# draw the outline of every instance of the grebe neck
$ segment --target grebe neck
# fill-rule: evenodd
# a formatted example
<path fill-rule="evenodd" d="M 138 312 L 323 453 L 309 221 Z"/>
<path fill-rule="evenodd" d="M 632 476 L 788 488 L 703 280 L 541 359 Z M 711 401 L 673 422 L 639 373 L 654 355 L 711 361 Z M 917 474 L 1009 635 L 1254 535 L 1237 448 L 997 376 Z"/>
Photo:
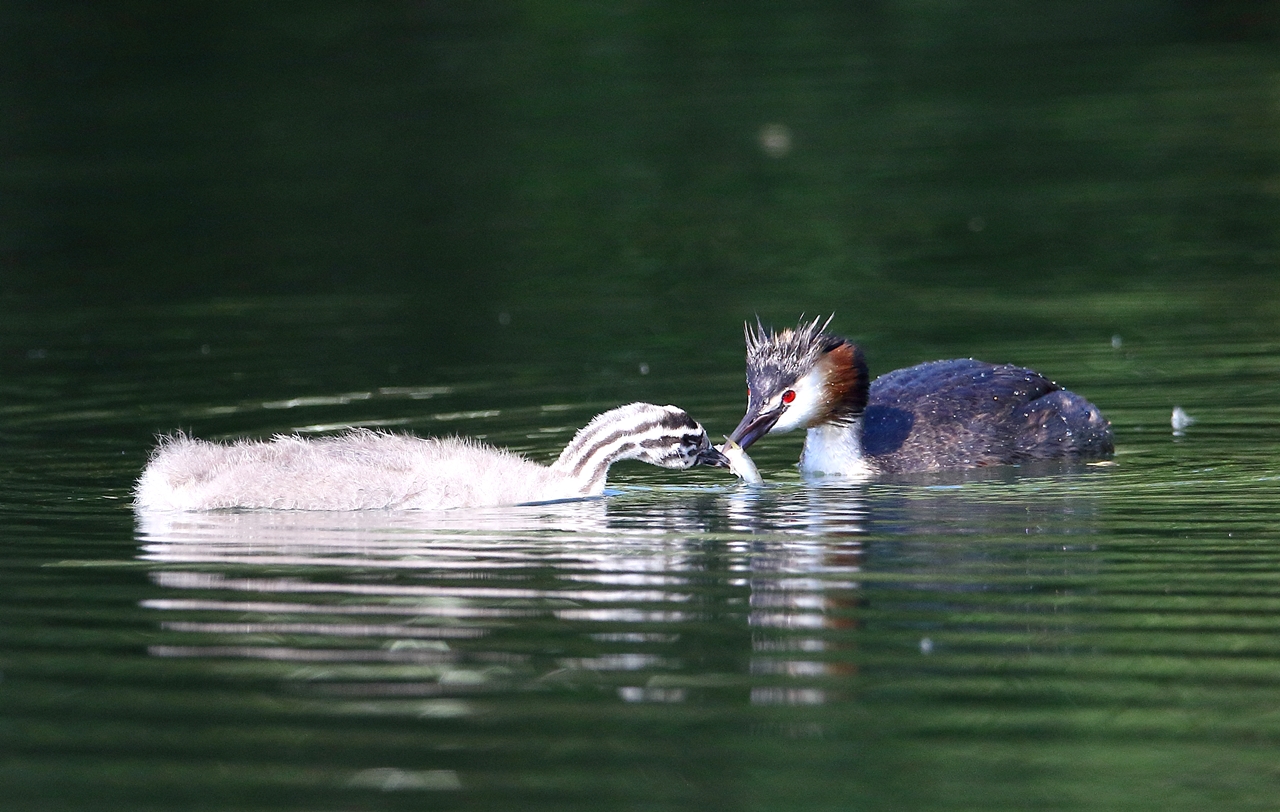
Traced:
<path fill-rule="evenodd" d="M 572 482 L 574 490 L 583 495 L 597 496 L 603 493 L 608 471 L 613 462 L 623 459 L 635 457 L 636 446 L 632 437 L 626 434 L 607 436 L 592 435 L 579 443 L 585 428 L 550 467 L 552 471 L 559 473 Z"/>
<path fill-rule="evenodd" d="M 862 446 L 863 417 L 860 415 L 849 420 L 824 423 L 808 429 L 800 462 L 801 471 L 807 473 L 859 478 L 870 476 L 875 472 L 875 468 L 866 458 Z"/>

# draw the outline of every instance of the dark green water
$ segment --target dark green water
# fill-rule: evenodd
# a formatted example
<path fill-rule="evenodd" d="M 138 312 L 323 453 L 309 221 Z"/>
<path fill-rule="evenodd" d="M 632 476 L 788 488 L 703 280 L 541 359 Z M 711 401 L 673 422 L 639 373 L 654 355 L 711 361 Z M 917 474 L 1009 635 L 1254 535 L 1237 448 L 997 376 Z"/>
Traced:
<path fill-rule="evenodd" d="M 1071 3 L 1019 15 L 1007 4 L 936 5 L 527 4 L 513 7 L 327 3 L 304 9 L 57 3 L 0 10 L 0 392 L 0 807 L 6 810 L 701 809 L 1274 809 L 1280 789 L 1280 58 L 1275 4 Z M 717 437 L 734 427 L 743 407 L 741 322 L 758 314 L 777 325 L 834 310 L 836 328 L 862 342 L 873 371 L 960 355 L 1030 365 L 1095 401 L 1114 422 L 1118 451 L 1112 464 L 1001 469 L 901 483 L 823 486 L 795 473 L 800 437 L 767 437 L 752 452 L 771 486 L 747 490 L 719 472 L 616 467 L 607 499 L 549 506 L 444 513 L 133 515 L 128 493 L 158 433 L 182 429 L 210 439 L 357 425 L 476 436 L 547 462 L 595 412 L 636 399 L 683 405 Z M 1197 419 L 1179 435 L 1169 425 L 1176 405 Z"/>

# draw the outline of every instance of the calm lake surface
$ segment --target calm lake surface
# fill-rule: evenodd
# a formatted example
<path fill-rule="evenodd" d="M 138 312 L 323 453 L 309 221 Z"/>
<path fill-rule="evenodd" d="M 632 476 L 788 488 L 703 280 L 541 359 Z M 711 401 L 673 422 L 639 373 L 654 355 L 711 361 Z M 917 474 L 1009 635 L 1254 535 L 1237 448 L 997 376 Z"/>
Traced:
<path fill-rule="evenodd" d="M 1275 19 L 1249 5 L 1074 4 L 1023 21 L 899 2 L 856 13 L 816 5 L 790 12 L 629 5 L 451 12 L 433 3 L 316 13 L 92 11 L 74 4 L 7 12 L 0 260 L 0 800 L 3 810 L 708 809 L 1273 810 L 1280 795 L 1280 66 Z M 129 492 L 159 434 L 179 430 L 214 439 L 360 427 L 474 436 L 548 463 L 593 414 L 634 399 L 681 405 L 719 438 L 744 409 L 742 323 L 757 316 L 778 327 L 834 311 L 833 329 L 861 342 L 874 374 L 930 359 L 968 356 L 1032 366 L 1098 404 L 1114 425 L 1118 453 L 1106 463 L 1015 467 L 855 485 L 802 480 L 795 468 L 801 436 L 767 437 L 751 450 L 769 485 L 745 488 L 723 472 L 617 465 L 606 498 L 543 506 L 434 513 L 236 513 L 135 515 Z M 1196 420 L 1175 432 L 1175 406 Z"/>

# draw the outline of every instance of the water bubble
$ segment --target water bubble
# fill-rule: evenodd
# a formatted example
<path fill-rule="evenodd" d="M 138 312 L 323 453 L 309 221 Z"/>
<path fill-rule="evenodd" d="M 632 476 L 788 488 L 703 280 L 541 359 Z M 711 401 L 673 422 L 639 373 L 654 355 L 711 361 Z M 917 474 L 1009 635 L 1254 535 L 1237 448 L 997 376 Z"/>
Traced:
<path fill-rule="evenodd" d="M 771 158 L 782 158 L 789 154 L 792 148 L 792 132 L 786 125 L 778 123 L 769 123 L 761 127 L 758 136 L 758 140 L 761 150 Z"/>
<path fill-rule="evenodd" d="M 1174 406 L 1171 416 L 1171 425 L 1175 436 L 1184 436 L 1186 427 L 1187 428 L 1196 422 L 1195 418 L 1191 416 L 1180 406 Z"/>

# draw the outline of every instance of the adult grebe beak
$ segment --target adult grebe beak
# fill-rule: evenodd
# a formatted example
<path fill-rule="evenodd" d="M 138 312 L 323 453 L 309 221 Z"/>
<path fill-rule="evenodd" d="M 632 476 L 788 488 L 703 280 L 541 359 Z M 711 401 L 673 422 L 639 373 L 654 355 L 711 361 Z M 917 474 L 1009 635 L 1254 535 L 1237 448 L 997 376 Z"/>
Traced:
<path fill-rule="evenodd" d="M 749 407 L 741 422 L 728 437 L 728 442 L 735 443 L 744 450 L 770 431 L 780 418 L 785 408 L 780 405 L 776 408 L 768 411 L 758 412 L 756 407 Z"/>
<path fill-rule="evenodd" d="M 699 450 L 695 458 L 695 465 L 705 465 L 717 468 L 730 468 L 730 461 L 724 454 L 709 444 L 708 446 Z"/>

